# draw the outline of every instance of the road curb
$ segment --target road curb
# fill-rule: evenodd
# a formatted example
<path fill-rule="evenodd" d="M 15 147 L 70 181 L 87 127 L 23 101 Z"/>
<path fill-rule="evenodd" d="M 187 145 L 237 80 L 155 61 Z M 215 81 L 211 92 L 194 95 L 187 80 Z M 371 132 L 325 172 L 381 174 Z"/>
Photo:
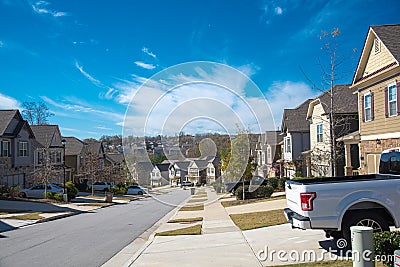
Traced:
<path fill-rule="evenodd" d="M 154 240 L 156 232 L 162 225 L 168 221 L 177 214 L 179 210 L 192 196 L 188 196 L 182 203 L 170 211 L 133 241 L 101 266 L 104 267 L 111 267 L 117 265 L 123 267 L 130 267 L 137 259 L 143 252 L 147 247 L 151 245 Z M 133 252 L 128 252 L 131 250 L 137 248 L 135 247 L 139 247 Z M 120 262 L 124 259 L 122 258 L 128 258 L 122 263 Z"/>
<path fill-rule="evenodd" d="M 36 223 L 42 223 L 51 221 L 60 219 L 65 218 L 76 215 L 82 213 L 80 212 L 69 212 L 65 214 L 62 214 L 46 218 L 41 219 L 35 222 Z"/>

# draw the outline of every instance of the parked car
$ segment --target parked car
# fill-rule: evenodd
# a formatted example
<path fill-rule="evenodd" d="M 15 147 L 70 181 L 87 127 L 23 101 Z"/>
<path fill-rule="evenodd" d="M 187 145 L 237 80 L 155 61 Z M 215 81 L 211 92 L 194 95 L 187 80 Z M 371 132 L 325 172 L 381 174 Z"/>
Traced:
<path fill-rule="evenodd" d="M 114 185 L 114 183 L 112 182 L 102 182 L 98 181 L 93 184 L 94 191 L 102 191 L 107 192 L 105 191 L 110 191 L 110 187 L 111 189 Z M 88 183 L 88 189 L 91 190 L 92 188 L 92 184 L 90 183 Z"/>
<path fill-rule="evenodd" d="M 20 195 L 21 197 L 30 198 L 44 198 L 45 188 L 46 185 L 46 192 L 56 193 L 59 194 L 63 194 L 64 192 L 63 188 L 60 187 L 54 184 L 39 184 L 29 188 L 21 190 Z"/>
<path fill-rule="evenodd" d="M 288 208 L 284 210 L 287 220 L 291 223 L 293 228 L 308 229 L 321 229 L 325 231 L 327 237 L 344 238 L 349 241 L 351 236 L 350 229 L 351 226 L 369 226 L 373 228 L 375 232 L 388 231 L 390 226 L 400 227 L 400 197 L 399 193 L 400 183 L 400 148 L 392 148 L 382 152 L 380 159 L 379 174 L 374 174 L 354 176 L 334 177 L 291 180 L 286 181 L 286 196 Z"/>
<path fill-rule="evenodd" d="M 127 189 L 127 193 L 125 194 L 140 195 L 147 194 L 147 190 L 146 189 L 142 187 L 137 185 L 132 185 L 134 186 L 128 186 Z"/>
<path fill-rule="evenodd" d="M 186 186 L 191 186 L 189 187 L 194 186 L 194 183 L 190 181 L 184 181 L 181 183 L 181 187 Z"/>

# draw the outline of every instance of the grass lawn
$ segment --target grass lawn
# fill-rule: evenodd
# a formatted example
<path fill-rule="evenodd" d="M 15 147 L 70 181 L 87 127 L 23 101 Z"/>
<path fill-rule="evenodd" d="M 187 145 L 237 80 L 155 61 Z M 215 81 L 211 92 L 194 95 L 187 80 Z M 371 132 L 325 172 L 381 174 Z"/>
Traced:
<path fill-rule="evenodd" d="M 156 236 L 166 236 L 185 235 L 200 235 L 201 233 L 201 225 L 200 224 L 192 226 L 185 228 L 168 231 L 157 233 L 156 232 Z"/>
<path fill-rule="evenodd" d="M 242 230 L 247 230 L 276 225 L 287 223 L 287 221 L 283 213 L 283 209 L 274 210 L 261 212 L 257 212 L 238 214 L 231 214 L 230 216 L 234 223 Z"/>
<path fill-rule="evenodd" d="M 96 199 L 103 199 L 106 197 L 104 196 L 90 195 L 86 196 L 79 196 L 79 198 L 83 198 Z"/>
<path fill-rule="evenodd" d="M 28 214 L 20 215 L 16 215 L 5 218 L 7 219 L 24 220 L 37 220 L 45 218 L 41 216 L 40 217 L 40 212 L 37 212 Z"/>
<path fill-rule="evenodd" d="M 168 223 L 188 223 L 201 221 L 204 219 L 201 217 L 194 217 L 192 218 L 187 218 L 173 219 L 168 221 Z"/>
<path fill-rule="evenodd" d="M 242 205 L 254 203 L 270 201 L 277 200 L 285 199 L 285 196 L 278 196 L 274 197 L 259 199 L 254 199 L 240 200 L 224 201 L 220 203 L 225 207 L 228 207 Z"/>
<path fill-rule="evenodd" d="M 124 200 L 129 201 L 127 200 L 131 201 L 134 201 L 139 199 L 135 197 L 115 197 L 112 199 L 117 200 Z"/>
<path fill-rule="evenodd" d="M 178 210 L 180 211 L 199 211 L 204 210 L 204 206 L 202 203 L 201 205 L 185 206 L 183 206 L 183 207 Z"/>
<path fill-rule="evenodd" d="M 353 266 L 352 261 L 343 260 L 340 260 L 336 261 L 325 261 L 309 263 L 296 264 L 288 265 L 281 265 L 280 267 L 323 267 L 327 266 L 334 267 L 349 267 Z M 375 266 L 378 267 L 383 267 L 385 266 L 381 263 L 379 262 L 376 262 Z"/>
<path fill-rule="evenodd" d="M 32 211 L 30 210 L 23 210 L 7 209 L 0 209 L 0 215 L 3 215 L 17 213 L 24 213 Z"/>
<path fill-rule="evenodd" d="M 207 201 L 207 198 L 193 198 L 195 199 L 191 199 L 187 202 L 189 203 L 193 203 Z"/>

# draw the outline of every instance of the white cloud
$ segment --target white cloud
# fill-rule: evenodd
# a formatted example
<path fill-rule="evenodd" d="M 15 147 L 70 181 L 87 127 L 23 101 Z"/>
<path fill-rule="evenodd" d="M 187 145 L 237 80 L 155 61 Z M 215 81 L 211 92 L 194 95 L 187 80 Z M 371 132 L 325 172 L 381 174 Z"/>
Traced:
<path fill-rule="evenodd" d="M 154 53 L 150 52 L 148 48 L 147 47 L 143 47 L 142 49 L 142 53 L 143 52 L 149 56 L 155 58 L 157 57 Z"/>
<path fill-rule="evenodd" d="M 33 4 L 32 3 L 32 8 L 35 13 L 42 15 L 50 15 L 54 17 L 63 17 L 69 15 L 65 12 L 63 12 L 52 10 L 48 8 L 47 8 L 50 4 L 49 2 L 45 1 L 38 1 Z"/>
<path fill-rule="evenodd" d="M 98 86 L 103 87 L 101 82 L 100 81 L 96 79 L 88 73 L 85 71 L 84 70 L 82 66 L 81 67 L 77 61 L 75 63 L 75 67 L 89 80 L 95 85 Z"/>
<path fill-rule="evenodd" d="M 146 63 L 139 61 L 135 61 L 134 63 L 138 66 L 142 68 L 151 70 L 152 69 L 156 68 L 156 66 L 152 64 Z"/>
<path fill-rule="evenodd" d="M 269 108 L 261 92 L 246 76 L 241 74 L 235 69 L 224 65 L 205 62 L 197 62 L 175 66 L 157 74 L 150 80 L 134 75 L 132 81 L 125 81 L 112 85 L 120 91 L 117 98 L 118 103 L 129 104 L 124 123 L 126 129 L 138 135 L 143 134 L 162 134 L 173 135 L 181 130 L 192 133 L 207 132 L 223 132 L 232 133 L 237 131 L 237 127 L 249 129 L 253 132 L 262 132 L 266 130 L 275 128 Z M 238 68 L 249 75 L 253 72 L 250 64 Z"/>
<path fill-rule="evenodd" d="M 283 13 L 283 12 L 282 8 L 278 6 L 278 8 L 277 6 L 274 10 L 275 14 L 280 15 Z"/>
<path fill-rule="evenodd" d="M 272 85 L 267 91 L 265 95 L 270 107 L 273 112 L 274 119 L 277 126 L 280 126 L 284 108 L 294 108 L 302 103 L 308 99 L 316 97 L 320 92 L 316 92 L 312 90 L 310 86 L 302 82 L 282 81 L 275 81 Z"/>
<path fill-rule="evenodd" d="M 108 131 L 113 129 L 103 126 L 98 126 L 94 128 L 102 130 L 107 130 Z"/>
<path fill-rule="evenodd" d="M 21 109 L 19 101 L 11 97 L 0 93 L 0 109 Z"/>
<path fill-rule="evenodd" d="M 0 47 L 1 49 L 4 45 L 4 42 L 0 40 Z"/>

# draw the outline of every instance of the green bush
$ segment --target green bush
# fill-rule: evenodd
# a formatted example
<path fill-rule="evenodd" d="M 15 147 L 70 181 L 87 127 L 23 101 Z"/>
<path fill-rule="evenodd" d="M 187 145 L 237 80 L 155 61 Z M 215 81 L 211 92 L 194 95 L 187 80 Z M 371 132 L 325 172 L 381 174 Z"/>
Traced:
<path fill-rule="evenodd" d="M 280 190 L 285 190 L 285 183 L 287 179 L 286 177 L 280 177 L 279 179 L 278 177 L 278 182 L 277 182 L 278 184 L 277 189 Z"/>
<path fill-rule="evenodd" d="M 121 185 L 119 186 L 115 186 L 111 188 L 111 192 L 116 195 L 125 195 L 127 193 L 127 189 L 123 186 Z"/>
<path fill-rule="evenodd" d="M 56 193 L 53 195 L 53 199 L 54 199 L 58 201 L 63 201 L 63 195 L 61 194 Z"/>
<path fill-rule="evenodd" d="M 268 185 L 262 185 L 258 187 L 258 188 L 251 192 L 249 192 L 249 186 L 245 185 L 245 199 L 267 198 L 271 196 L 274 191 L 274 189 L 272 186 Z M 235 192 L 236 199 L 238 200 L 242 200 L 243 198 L 243 187 L 241 186 L 239 186 Z"/>
<path fill-rule="evenodd" d="M 271 178 L 267 178 L 267 184 L 272 187 L 273 187 L 274 191 L 278 186 L 278 178 L 274 177 L 269 177 Z"/>
<path fill-rule="evenodd" d="M 299 178 L 302 177 L 302 172 L 300 171 L 296 171 L 295 173 L 295 177 Z"/>
<path fill-rule="evenodd" d="M 393 266 L 393 259 L 394 251 L 400 249 L 400 232 L 396 231 L 392 232 L 385 231 L 387 232 L 375 233 L 374 235 L 375 251 L 375 255 L 386 256 L 386 261 L 382 261 L 382 263 L 386 265 L 387 267 L 392 266 Z"/>
<path fill-rule="evenodd" d="M 65 185 L 67 190 L 68 200 L 74 199 L 76 196 L 78 192 L 78 190 L 74 183 L 71 182 L 71 181 L 67 181 Z"/>
<path fill-rule="evenodd" d="M 52 192 L 47 192 L 45 193 L 44 194 L 44 198 L 50 199 L 54 199 L 54 193 Z"/>

